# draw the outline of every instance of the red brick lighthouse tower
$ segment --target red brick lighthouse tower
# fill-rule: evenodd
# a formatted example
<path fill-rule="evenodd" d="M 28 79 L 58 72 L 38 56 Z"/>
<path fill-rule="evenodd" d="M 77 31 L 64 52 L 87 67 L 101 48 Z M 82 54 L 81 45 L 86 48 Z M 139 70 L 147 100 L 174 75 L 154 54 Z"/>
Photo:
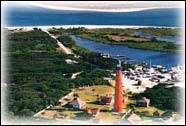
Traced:
<path fill-rule="evenodd" d="M 123 92 L 122 85 L 123 77 L 121 67 L 121 62 L 120 60 L 118 66 L 117 64 L 116 74 L 116 78 L 115 93 L 115 97 L 114 110 L 115 112 L 122 113 L 123 111 Z"/>

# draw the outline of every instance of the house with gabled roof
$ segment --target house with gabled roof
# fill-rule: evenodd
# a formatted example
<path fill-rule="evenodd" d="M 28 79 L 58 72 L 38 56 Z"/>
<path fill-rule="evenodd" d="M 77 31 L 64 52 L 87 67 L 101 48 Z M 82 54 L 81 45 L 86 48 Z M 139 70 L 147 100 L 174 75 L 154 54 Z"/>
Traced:
<path fill-rule="evenodd" d="M 86 106 L 86 102 L 82 100 L 78 97 L 74 98 L 74 100 L 70 103 L 69 104 L 70 106 L 71 104 L 73 108 L 84 109 Z"/>

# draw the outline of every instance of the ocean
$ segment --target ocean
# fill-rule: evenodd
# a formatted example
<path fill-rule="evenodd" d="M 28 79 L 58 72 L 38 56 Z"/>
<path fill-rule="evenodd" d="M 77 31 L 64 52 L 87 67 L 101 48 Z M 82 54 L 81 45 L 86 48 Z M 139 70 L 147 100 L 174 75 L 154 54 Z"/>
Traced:
<path fill-rule="evenodd" d="M 38 7 L 33 6 L 25 7 L 19 7 L 11 6 L 10 8 L 6 9 L 6 13 L 5 26 L 37 26 L 58 25 L 129 25 L 134 26 L 132 25 L 139 26 L 157 26 L 176 27 L 180 27 L 181 23 L 180 25 L 179 21 L 181 9 L 177 8 L 168 8 L 152 9 L 139 11 L 127 12 L 106 12 L 86 11 L 56 10 Z"/>

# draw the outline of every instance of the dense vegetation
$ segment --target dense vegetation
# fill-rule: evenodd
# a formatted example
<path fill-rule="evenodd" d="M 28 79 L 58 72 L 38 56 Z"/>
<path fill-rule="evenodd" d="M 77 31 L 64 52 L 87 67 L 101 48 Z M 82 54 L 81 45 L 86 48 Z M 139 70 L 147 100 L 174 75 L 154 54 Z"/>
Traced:
<path fill-rule="evenodd" d="M 9 47 L 8 52 L 8 57 L 10 61 L 8 69 L 8 82 L 9 94 L 7 103 L 9 111 L 11 115 L 22 116 L 31 116 L 42 109 L 51 104 L 55 104 L 60 98 L 70 92 L 73 88 L 81 86 L 90 85 L 108 84 L 108 82 L 102 79 L 104 77 L 112 77 L 110 72 L 104 70 L 102 62 L 98 62 L 98 57 L 100 61 L 100 55 L 92 58 L 96 61 L 91 61 L 91 58 L 88 58 L 87 56 L 93 56 L 92 52 L 87 53 L 86 57 L 84 56 L 81 51 L 79 53 L 80 58 L 76 58 L 72 55 L 66 55 L 56 50 L 57 46 L 56 41 L 47 34 L 46 33 L 36 29 L 37 30 L 27 32 L 13 33 L 9 34 L 7 38 L 8 38 Z M 66 74 L 71 75 L 76 72 L 81 72 L 79 71 L 83 71 L 76 79 L 72 79 Z M 75 64 L 67 64 L 64 59 L 70 59 L 75 60 L 79 63 Z M 68 45 L 71 40 L 65 35 L 65 41 Z M 74 51 L 77 48 L 73 47 Z M 108 63 L 105 60 L 104 63 Z M 82 49 L 77 47 L 80 50 Z"/>
<path fill-rule="evenodd" d="M 39 51 L 40 52 L 50 52 L 55 51 L 56 45 L 55 47 L 55 43 L 56 41 L 50 37 L 49 36 L 49 35 L 39 30 L 35 31 L 34 31 L 22 33 L 18 33 L 12 34 L 8 36 L 9 40 L 11 40 L 12 41 L 10 46 L 9 47 L 9 51 L 12 53 L 17 53 L 15 54 L 24 53 L 30 53 L 35 51 L 35 52 Z"/>
<path fill-rule="evenodd" d="M 60 42 L 62 42 L 63 45 L 67 47 L 71 48 L 73 48 L 71 47 L 75 45 L 75 41 L 70 37 L 68 36 L 70 35 L 62 34 L 57 38 Z"/>
<path fill-rule="evenodd" d="M 58 29 L 54 27 L 55 28 L 50 29 L 49 32 L 49 33 L 57 35 L 70 34 L 78 34 L 85 33 L 87 31 L 84 27 L 74 28 L 70 28 L 66 29 L 62 28 L 58 28 Z"/>
<path fill-rule="evenodd" d="M 183 99 L 182 93 L 183 95 L 183 89 L 182 89 L 179 87 L 174 87 L 176 86 L 171 87 L 167 87 L 167 85 L 165 84 L 160 84 L 158 85 L 157 85 L 152 88 L 147 88 L 147 90 L 145 90 L 145 92 L 139 95 L 138 93 L 137 95 L 138 97 L 143 96 L 144 96 L 151 99 L 150 105 L 151 103 L 151 105 L 161 109 L 164 110 L 180 111 L 181 104 L 183 101 L 182 97 Z"/>
<path fill-rule="evenodd" d="M 176 53 L 179 53 L 179 49 L 181 48 L 181 45 L 175 43 L 169 42 L 165 42 L 157 41 L 155 42 L 129 42 L 125 43 L 128 47 L 142 49 L 148 50 L 161 51 Z"/>
<path fill-rule="evenodd" d="M 159 51 L 174 52 L 179 52 L 181 45 L 176 43 L 170 42 L 159 41 L 155 39 L 152 39 L 148 41 L 139 41 L 141 42 L 129 40 L 130 41 L 118 41 L 111 39 L 113 38 L 108 37 L 108 35 L 128 36 L 135 36 L 134 33 L 134 32 L 138 31 L 158 36 L 173 36 L 180 35 L 180 29 L 162 28 L 148 28 L 130 29 L 117 29 L 105 28 L 103 29 L 99 29 L 87 30 L 83 32 L 79 33 L 79 36 L 83 38 L 99 42 L 111 44 L 116 44 L 125 45 L 132 48 L 136 48 L 143 49 Z"/>
<path fill-rule="evenodd" d="M 174 28 L 138 28 L 140 29 L 136 30 L 144 33 L 151 34 L 157 36 L 180 36 L 181 34 L 180 30 L 182 29 L 176 28 L 172 29 Z"/>
<path fill-rule="evenodd" d="M 151 27 L 147 28 L 139 28 L 135 29 L 129 28 L 124 29 L 112 28 L 107 28 L 91 29 L 89 30 L 81 28 L 80 30 L 80 28 L 77 30 L 82 32 L 78 32 L 78 34 L 83 33 L 87 33 L 85 32 L 91 33 L 95 33 L 103 35 L 105 34 L 114 35 L 122 35 L 133 36 L 134 32 L 141 32 L 157 36 L 177 36 L 181 35 L 181 29 L 177 28 L 156 28 Z"/>

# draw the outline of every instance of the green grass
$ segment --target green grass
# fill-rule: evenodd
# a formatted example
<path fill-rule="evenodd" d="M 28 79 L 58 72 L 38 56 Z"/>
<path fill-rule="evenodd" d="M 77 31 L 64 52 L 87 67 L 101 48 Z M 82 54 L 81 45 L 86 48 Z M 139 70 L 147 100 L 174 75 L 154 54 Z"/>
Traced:
<path fill-rule="evenodd" d="M 174 53 L 178 53 L 180 51 L 178 50 L 181 46 L 177 44 L 168 42 L 128 42 L 126 43 L 125 43 L 128 47 L 142 49 L 149 50 L 158 51 L 162 51 Z"/>
<path fill-rule="evenodd" d="M 131 48 L 135 48 L 149 50 L 158 51 L 162 51 L 174 53 L 177 53 L 181 50 L 179 50 L 181 46 L 181 45 L 171 42 L 167 42 L 155 41 L 139 42 L 128 41 L 126 42 L 118 42 L 104 37 L 100 35 L 98 36 L 94 36 L 93 34 L 83 33 L 85 34 L 80 34 L 79 36 L 86 39 L 102 43 L 110 44 L 114 44 L 127 46 Z"/>

